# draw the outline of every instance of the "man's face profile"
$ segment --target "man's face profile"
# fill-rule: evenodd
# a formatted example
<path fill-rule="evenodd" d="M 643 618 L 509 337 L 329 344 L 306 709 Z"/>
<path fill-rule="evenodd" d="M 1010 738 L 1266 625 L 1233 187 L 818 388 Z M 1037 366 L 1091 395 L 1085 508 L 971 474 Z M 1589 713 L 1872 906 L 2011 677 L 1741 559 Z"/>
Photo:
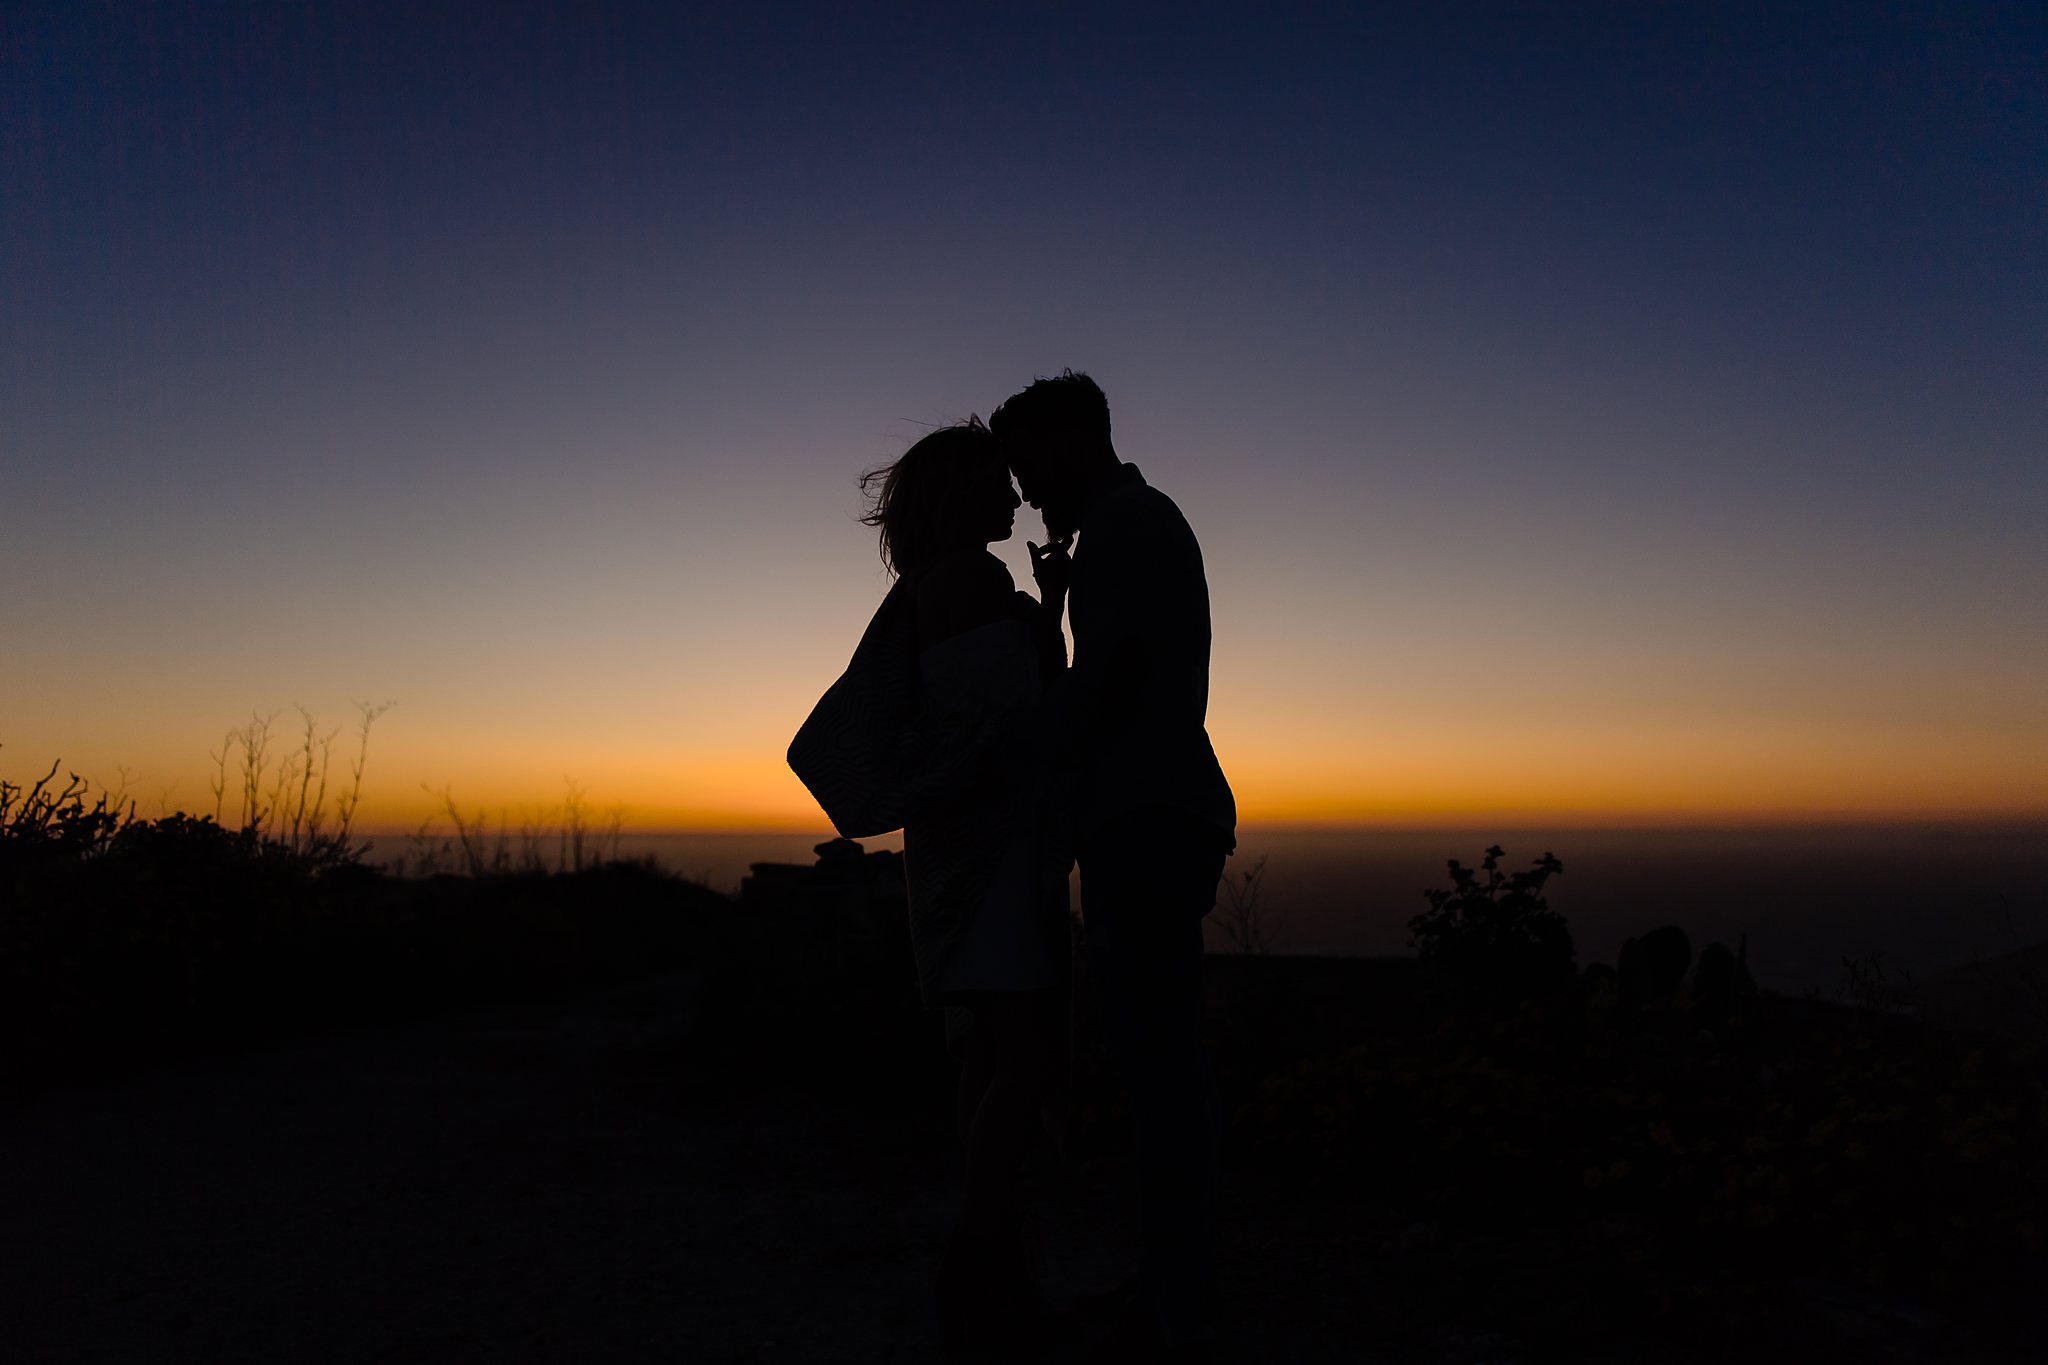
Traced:
<path fill-rule="evenodd" d="M 1074 533 L 1075 509 L 1070 506 L 1068 480 L 1062 477 L 1061 461 L 1042 439 L 1021 438 L 1010 441 L 1006 454 L 1023 500 L 1040 512 L 1049 538 L 1058 540 Z"/>

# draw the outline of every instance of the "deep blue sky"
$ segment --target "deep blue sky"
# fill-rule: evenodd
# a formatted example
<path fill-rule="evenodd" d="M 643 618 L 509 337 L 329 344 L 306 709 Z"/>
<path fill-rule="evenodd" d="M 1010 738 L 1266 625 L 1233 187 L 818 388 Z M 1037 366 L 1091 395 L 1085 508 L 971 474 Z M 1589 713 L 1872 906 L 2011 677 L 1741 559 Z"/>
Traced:
<path fill-rule="evenodd" d="M 572 767 L 667 822 L 784 818 L 802 802 L 778 766 L 781 742 L 843 655 L 879 588 L 871 545 L 850 521 L 853 476 L 936 422 L 985 411 L 1036 373 L 1075 364 L 1109 388 L 1123 450 L 1182 501 L 1207 544 L 1219 616 L 1217 739 L 1257 812 L 1676 811 L 1704 807 L 2003 810 L 2046 808 L 2048 599 L 2048 22 L 2036 6 L 1305 6 L 1293 11 L 1063 6 L 801 8 L 561 5 L 10 5 L 0 95 L 0 406 L 7 486 L 0 524 L 20 571 L 0 587 L 0 626 L 46 664 L 0 692 L 0 737 L 13 761 L 133 762 L 169 780 L 247 709 L 394 694 L 392 801 L 420 780 L 527 793 Z"/>

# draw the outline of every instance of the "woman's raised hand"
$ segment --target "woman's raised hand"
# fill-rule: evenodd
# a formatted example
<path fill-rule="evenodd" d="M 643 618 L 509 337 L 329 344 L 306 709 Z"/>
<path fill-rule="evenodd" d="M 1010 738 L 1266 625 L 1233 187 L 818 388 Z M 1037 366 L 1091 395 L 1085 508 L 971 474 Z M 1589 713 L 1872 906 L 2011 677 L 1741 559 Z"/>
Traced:
<path fill-rule="evenodd" d="M 1030 541 L 1025 542 L 1031 561 L 1033 577 L 1039 589 L 1041 601 L 1050 604 L 1063 601 L 1071 581 L 1072 565 L 1070 550 L 1073 538 L 1069 535 L 1042 547 Z"/>

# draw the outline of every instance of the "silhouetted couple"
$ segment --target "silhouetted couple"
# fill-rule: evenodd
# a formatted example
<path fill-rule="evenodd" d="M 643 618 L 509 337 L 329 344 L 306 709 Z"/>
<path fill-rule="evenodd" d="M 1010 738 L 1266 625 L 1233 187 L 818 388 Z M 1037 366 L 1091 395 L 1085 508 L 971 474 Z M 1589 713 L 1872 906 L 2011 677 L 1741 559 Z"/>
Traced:
<path fill-rule="evenodd" d="M 902 825 L 912 941 L 926 1003 L 948 1008 L 950 1046 L 962 1062 L 959 1120 L 966 1157 L 963 1201 L 938 1284 L 940 1322 L 948 1345 L 1029 1350 L 1052 1330 L 1022 1239 L 1026 1163 L 1042 1121 L 1056 1135 L 1071 931 L 1066 900 L 1068 869 L 1078 862 L 1088 981 L 1131 1099 L 1144 1256 L 1138 1279 L 1104 1300 L 1116 1305 L 1100 1351 L 1202 1357 L 1210 1334 L 1215 1126 L 1211 1085 L 1200 1038 L 1202 930 L 1234 837 L 1235 805 L 1205 730 L 1211 636 L 1207 586 L 1199 546 L 1179 508 L 1114 451 L 1106 396 L 1088 376 L 1071 372 L 1035 382 L 978 421 L 935 431 L 864 480 L 885 563 L 898 577 L 847 672 L 792 747 L 791 761 L 847 835 Z M 1028 544 L 1039 598 L 1020 592 L 989 545 L 1011 536 L 1019 495 L 1043 516 L 1047 544 Z M 1074 635 L 1070 667 L 1060 624 L 1064 607 Z"/>

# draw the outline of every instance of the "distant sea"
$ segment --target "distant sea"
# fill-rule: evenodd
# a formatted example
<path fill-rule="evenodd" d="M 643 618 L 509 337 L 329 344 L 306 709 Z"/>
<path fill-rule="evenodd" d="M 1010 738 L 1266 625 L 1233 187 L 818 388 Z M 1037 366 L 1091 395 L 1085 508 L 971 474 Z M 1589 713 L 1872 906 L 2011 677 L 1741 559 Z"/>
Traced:
<path fill-rule="evenodd" d="M 1613 961 L 1624 938 L 1676 922 L 1699 944 L 1719 939 L 1733 946 L 1746 935 L 1750 967 L 1761 984 L 1788 992 L 1831 991 L 1843 978 L 1842 958 L 1880 954 L 1892 965 L 1919 974 L 2048 941 L 2048 822 L 2034 823 L 1805 826 L 1737 829 L 1313 830 L 1245 828 L 1226 875 L 1241 876 L 1261 856 L 1267 861 L 1261 901 L 1283 917 L 1276 950 L 1289 953 L 1376 956 L 1411 952 L 1407 919 L 1425 908 L 1424 888 L 1448 885 L 1445 863 L 1452 856 L 1475 866 L 1489 843 L 1505 847 L 1504 868 L 1521 869 L 1549 850 L 1565 865 L 1546 891 L 1551 908 L 1569 919 L 1580 962 Z M 623 836 L 620 851 L 733 893 L 752 862 L 809 862 L 829 831 L 781 834 L 651 834 Z M 404 839 L 377 839 L 373 859 L 405 852 Z M 895 836 L 866 841 L 869 848 L 901 848 Z"/>

